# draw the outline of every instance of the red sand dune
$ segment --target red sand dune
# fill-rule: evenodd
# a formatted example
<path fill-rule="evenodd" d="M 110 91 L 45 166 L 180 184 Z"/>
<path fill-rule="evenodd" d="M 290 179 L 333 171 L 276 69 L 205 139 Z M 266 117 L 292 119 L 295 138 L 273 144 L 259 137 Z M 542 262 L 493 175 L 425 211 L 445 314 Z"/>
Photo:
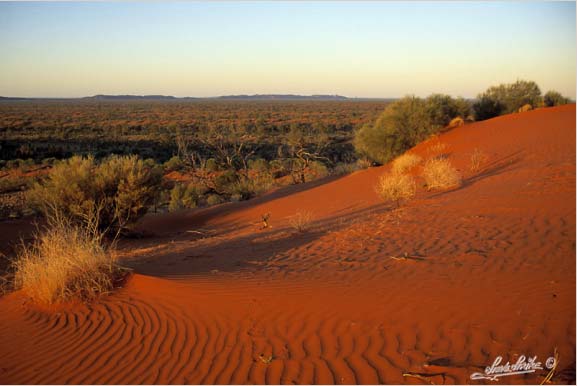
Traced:
<path fill-rule="evenodd" d="M 482 371 L 499 355 L 513 362 L 519 355 L 536 356 L 543 362 L 557 349 L 560 361 L 555 382 L 575 382 L 575 104 L 502 117 L 461 127 L 439 136 L 449 147 L 449 157 L 465 176 L 463 187 L 447 192 L 427 192 L 421 188 L 416 198 L 397 211 L 381 204 L 373 189 L 377 179 L 388 167 L 374 168 L 331 181 L 292 187 L 246 202 L 168 215 L 148 216 L 139 226 L 154 236 L 124 242 L 120 251 L 125 263 L 137 271 L 124 288 L 91 305 L 67 305 L 48 311 L 29 305 L 21 292 L 0 298 L 0 380 L 5 383 L 463 383 L 474 383 L 469 374 Z M 294 234 L 286 218 L 300 211 L 310 211 L 315 219 L 308 233 Z M 468 169 L 469 157 L 476 147 L 486 153 L 490 160 L 481 173 L 472 176 Z M 539 383 L 547 373 L 544 369 L 533 374 L 501 378 L 500 383 Z M 271 229 L 259 230 L 259 221 L 263 213 L 271 213 Z M 426 157 L 432 141 L 417 146 L 414 151 Z M 390 259 L 407 254 L 408 260 Z"/>

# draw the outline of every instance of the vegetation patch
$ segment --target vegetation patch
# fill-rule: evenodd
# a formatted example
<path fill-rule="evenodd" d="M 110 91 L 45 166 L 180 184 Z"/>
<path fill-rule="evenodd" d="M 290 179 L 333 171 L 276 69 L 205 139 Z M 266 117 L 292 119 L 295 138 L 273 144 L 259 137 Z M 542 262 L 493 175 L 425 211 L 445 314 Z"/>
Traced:
<path fill-rule="evenodd" d="M 121 271 L 117 265 L 112 251 L 104 247 L 101 242 L 101 235 L 87 230 L 81 227 L 63 221 L 52 225 L 43 233 L 37 236 L 36 240 L 29 246 L 23 246 L 14 264 L 15 270 L 15 289 L 21 289 L 36 302 L 48 304 L 75 299 L 90 300 L 113 289 L 115 282 L 121 275 Z"/>
<path fill-rule="evenodd" d="M 442 190 L 460 186 L 461 182 L 461 177 L 456 168 L 452 165 L 448 159 L 442 158 L 433 158 L 428 160 L 427 160 L 423 168 L 422 175 L 429 190 Z"/>

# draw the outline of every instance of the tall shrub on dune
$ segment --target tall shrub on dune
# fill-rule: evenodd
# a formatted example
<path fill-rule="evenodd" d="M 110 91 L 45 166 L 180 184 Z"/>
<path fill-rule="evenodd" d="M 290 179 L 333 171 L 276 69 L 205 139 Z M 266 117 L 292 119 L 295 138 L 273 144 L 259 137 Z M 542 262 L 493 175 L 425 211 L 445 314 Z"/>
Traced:
<path fill-rule="evenodd" d="M 560 93 L 556 91 L 552 90 L 546 93 L 543 98 L 544 106 L 549 107 L 557 106 L 567 104 L 572 102 L 569 98 L 565 97 Z"/>
<path fill-rule="evenodd" d="M 427 105 L 423 99 L 412 96 L 408 96 L 387 106 L 374 124 L 367 124 L 363 126 L 355 133 L 354 144 L 356 151 L 362 156 L 379 163 L 384 164 L 425 138 L 438 129 L 433 123 L 427 110 Z"/>
<path fill-rule="evenodd" d="M 476 120 L 483 120 L 495 117 L 504 114 L 508 114 L 518 112 L 524 105 L 529 105 L 533 108 L 540 107 L 543 103 L 539 86 L 532 81 L 519 80 L 510 84 L 503 84 L 491 87 L 478 96 L 477 100 L 473 105 Z"/>

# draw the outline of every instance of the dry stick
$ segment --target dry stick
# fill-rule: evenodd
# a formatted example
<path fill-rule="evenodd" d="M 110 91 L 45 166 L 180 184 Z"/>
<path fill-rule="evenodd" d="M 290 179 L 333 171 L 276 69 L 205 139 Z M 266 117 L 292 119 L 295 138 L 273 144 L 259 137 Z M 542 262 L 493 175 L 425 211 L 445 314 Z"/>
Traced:
<path fill-rule="evenodd" d="M 389 256 L 391 259 L 403 261 L 408 260 L 421 261 L 425 259 L 423 258 L 414 256 L 410 256 L 406 253 L 402 256 Z"/>
<path fill-rule="evenodd" d="M 443 378 L 444 381 L 444 374 L 434 374 L 430 375 L 413 373 L 402 373 L 403 377 L 411 377 L 416 378 L 420 380 L 424 381 L 432 385 L 434 385 L 436 384 L 432 381 L 428 379 L 428 377 L 432 377 L 434 376 L 441 375 Z"/>

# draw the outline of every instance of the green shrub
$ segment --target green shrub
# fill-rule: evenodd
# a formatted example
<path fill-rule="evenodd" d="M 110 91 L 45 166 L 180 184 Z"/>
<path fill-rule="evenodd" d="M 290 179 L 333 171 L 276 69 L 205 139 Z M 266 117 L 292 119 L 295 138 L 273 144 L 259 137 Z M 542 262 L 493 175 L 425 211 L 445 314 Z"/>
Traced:
<path fill-rule="evenodd" d="M 210 158 L 208 159 L 207 159 L 205 164 L 205 168 L 207 171 L 214 172 L 219 170 L 218 164 L 214 158 Z"/>
<path fill-rule="evenodd" d="M 48 218 L 63 216 L 75 223 L 97 228 L 103 231 L 119 231 L 142 216 L 154 202 L 160 186 L 162 174 L 159 169 L 146 168 L 142 160 L 134 156 L 111 156 L 98 164 L 93 157 L 84 158 L 75 156 L 55 166 L 44 181 L 35 184 L 29 193 L 30 202 Z"/>
<path fill-rule="evenodd" d="M 207 204 L 207 205 L 211 206 L 219 204 L 223 202 L 224 201 L 219 195 L 215 194 L 212 194 L 208 196 L 206 200 Z"/>
<path fill-rule="evenodd" d="M 389 104 L 374 124 L 367 124 L 363 126 L 355 133 L 354 144 L 356 151 L 362 156 L 382 164 L 386 163 L 393 158 L 439 130 L 440 126 L 433 123 L 427 107 L 427 103 L 419 98 L 410 96 Z"/>
<path fill-rule="evenodd" d="M 167 161 L 163 164 L 164 169 L 167 171 L 174 171 L 179 170 L 183 167 L 183 163 L 181 159 L 177 156 L 173 156 Z"/>
<path fill-rule="evenodd" d="M 544 106 L 549 107 L 557 106 L 566 104 L 571 103 L 570 99 L 563 96 L 558 92 L 553 90 L 551 90 L 546 93 L 543 98 Z"/>
<path fill-rule="evenodd" d="M 253 160 L 249 160 L 248 164 L 248 168 L 251 170 L 261 173 L 268 172 L 269 170 L 269 164 L 266 160 L 261 158 L 258 158 Z"/>
<path fill-rule="evenodd" d="M 431 121 L 434 126 L 447 127 L 452 120 L 457 117 L 467 118 L 471 112 L 471 107 L 469 103 L 462 98 L 455 99 L 447 95 L 439 94 L 433 94 L 426 99 L 426 109 Z"/>
<path fill-rule="evenodd" d="M 309 167 L 310 170 L 314 177 L 315 178 L 319 178 L 326 177 L 329 173 L 328 169 L 325 164 L 319 161 L 312 161 Z"/>
<path fill-rule="evenodd" d="M 475 118 L 478 120 L 483 120 L 495 117 L 499 115 L 517 112 L 522 107 L 527 104 L 536 107 L 542 104 L 541 92 L 537 84 L 531 81 L 518 80 L 514 83 L 508 84 L 503 84 L 491 87 L 478 96 L 478 100 L 474 103 L 473 108 L 475 112 Z"/>

